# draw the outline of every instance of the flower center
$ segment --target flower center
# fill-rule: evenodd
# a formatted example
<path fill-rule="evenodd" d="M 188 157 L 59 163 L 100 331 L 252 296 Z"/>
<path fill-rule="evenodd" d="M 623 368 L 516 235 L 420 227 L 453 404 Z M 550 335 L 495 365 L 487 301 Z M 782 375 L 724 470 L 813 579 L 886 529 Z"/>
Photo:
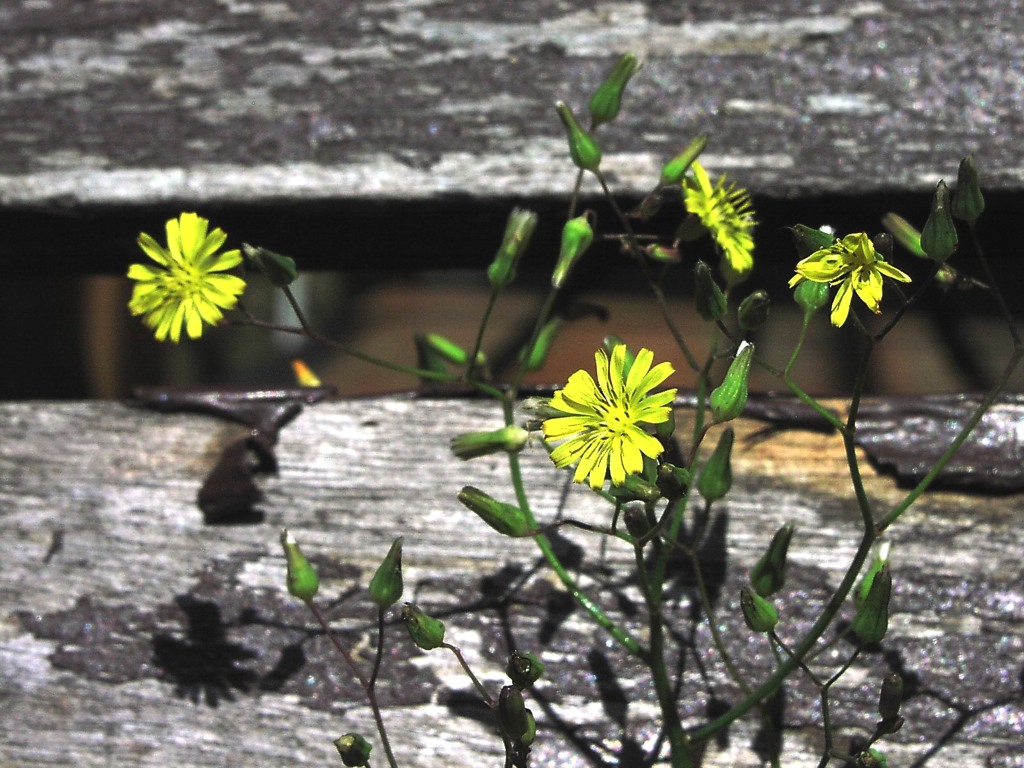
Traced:
<path fill-rule="evenodd" d="M 633 420 L 627 408 L 617 405 L 613 405 L 606 410 L 604 422 L 607 430 L 615 434 L 620 434 L 627 431 L 633 424 Z"/>

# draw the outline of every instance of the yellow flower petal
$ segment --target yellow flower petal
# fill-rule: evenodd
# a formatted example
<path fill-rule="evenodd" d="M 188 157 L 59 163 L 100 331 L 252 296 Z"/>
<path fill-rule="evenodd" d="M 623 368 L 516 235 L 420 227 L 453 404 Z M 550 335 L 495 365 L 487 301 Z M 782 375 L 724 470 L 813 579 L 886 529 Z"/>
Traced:
<path fill-rule="evenodd" d="M 183 213 L 177 218 L 166 222 L 167 248 L 162 246 L 145 232 L 138 236 L 138 245 L 159 267 L 148 264 L 132 264 L 126 275 L 136 282 L 129 304 L 130 312 L 141 316 L 145 324 L 152 329 L 157 340 L 170 339 L 177 344 L 184 329 L 190 338 L 199 338 L 205 325 L 214 325 L 223 318 L 222 310 L 234 308 L 246 285 L 244 279 L 224 272 L 241 264 L 241 254 L 237 249 L 217 254 L 227 237 L 219 228 L 208 233 L 208 221 L 194 213 Z"/>
<path fill-rule="evenodd" d="M 551 407 L 565 414 L 547 419 L 541 424 L 547 440 L 563 441 L 552 450 L 551 459 L 559 469 L 575 464 L 574 482 L 588 482 L 594 488 L 601 488 L 610 473 L 612 485 L 621 485 L 629 475 L 643 471 L 644 455 L 655 459 L 665 450 L 660 441 L 645 431 L 645 426 L 669 420 L 676 389 L 651 394 L 651 389 L 660 384 L 674 371 L 670 363 L 661 363 L 652 368 L 653 352 L 641 348 L 629 370 L 625 371 L 626 345 L 616 345 L 609 358 L 602 350 L 595 353 L 596 381 L 585 371 L 578 371 L 571 375 L 565 387 L 555 393 L 550 402 Z"/>

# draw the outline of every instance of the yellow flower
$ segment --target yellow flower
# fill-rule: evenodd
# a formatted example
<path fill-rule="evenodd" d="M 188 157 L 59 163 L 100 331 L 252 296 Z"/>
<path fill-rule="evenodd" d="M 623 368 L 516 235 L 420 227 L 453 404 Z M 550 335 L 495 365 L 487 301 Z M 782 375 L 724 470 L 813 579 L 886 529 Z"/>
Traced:
<path fill-rule="evenodd" d="M 724 258 L 722 270 L 728 284 L 734 285 L 742 281 L 753 266 L 753 244 L 752 231 L 755 223 L 749 192 L 732 184 L 726 185 L 724 174 L 713 187 L 705 170 L 697 160 L 691 166 L 693 174 L 683 180 L 684 199 L 687 210 L 698 217 L 701 222 L 710 232 Z"/>
<path fill-rule="evenodd" d="M 127 276 L 136 282 L 129 305 L 132 314 L 143 316 L 144 323 L 154 330 L 156 339 L 162 341 L 169 336 L 176 344 L 180 339 L 183 325 L 190 339 L 201 337 L 204 322 L 214 326 L 223 316 L 222 309 L 232 309 L 245 287 L 245 281 L 236 276 L 222 273 L 243 261 L 238 250 L 216 253 L 226 240 L 226 234 L 218 228 L 208 233 L 208 221 L 194 213 L 182 213 L 178 218 L 166 222 L 167 249 L 160 245 L 149 234 L 141 233 L 137 241 L 144 252 L 159 265 L 135 264 L 130 266 Z"/>
<path fill-rule="evenodd" d="M 831 307 L 831 323 L 838 328 L 847 320 L 854 292 L 874 314 L 879 314 L 883 287 L 883 276 L 903 282 L 910 282 L 911 277 L 878 257 L 872 242 L 866 233 L 855 233 L 847 236 L 826 248 L 820 249 L 798 263 L 795 268 L 797 273 L 789 282 L 789 287 L 794 287 L 804 280 L 839 286 Z"/>
<path fill-rule="evenodd" d="M 557 467 L 562 468 L 576 463 L 574 482 L 588 481 L 592 488 L 601 489 L 609 469 L 613 485 L 623 485 L 627 476 L 643 471 L 643 455 L 655 459 L 665 450 L 659 441 L 644 430 L 644 426 L 666 422 L 670 417 L 675 388 L 650 395 L 651 390 L 660 384 L 674 372 L 672 365 L 666 361 L 652 368 L 653 354 L 648 348 L 640 350 L 631 366 L 626 367 L 627 347 L 618 344 L 612 351 L 610 362 L 603 349 L 596 352 L 597 383 L 587 371 L 580 370 L 571 375 L 565 387 L 556 392 L 550 402 L 552 408 L 566 415 L 546 419 L 542 426 L 545 437 L 550 440 L 565 440 L 552 451 L 551 458 Z"/>

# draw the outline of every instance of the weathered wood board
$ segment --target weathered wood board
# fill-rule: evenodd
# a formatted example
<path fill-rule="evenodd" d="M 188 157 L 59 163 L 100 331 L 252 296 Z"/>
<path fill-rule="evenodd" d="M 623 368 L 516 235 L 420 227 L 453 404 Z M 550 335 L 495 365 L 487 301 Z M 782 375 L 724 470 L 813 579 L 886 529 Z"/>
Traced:
<path fill-rule="evenodd" d="M 540 651 L 550 673 L 530 703 L 541 722 L 537 766 L 629 764 L 652 739 L 653 696 L 633 665 L 619 670 L 620 652 L 582 619 L 539 563 L 532 543 L 499 538 L 454 500 L 458 488 L 471 482 L 501 497 L 510 496 L 502 459 L 453 463 L 446 448 L 452 434 L 497 423 L 495 407 L 482 401 L 397 397 L 323 403 L 308 408 L 280 434 L 278 474 L 261 478 L 263 521 L 254 524 L 206 526 L 195 495 L 221 448 L 245 430 L 205 416 L 156 414 L 114 402 L 0 404 L 0 600 L 0 695 L 4 708 L 0 761 L 2 766 L 266 766 L 339 764 L 330 740 L 349 730 L 373 730 L 366 707 L 310 618 L 284 591 L 278 530 L 287 525 L 322 569 L 324 606 L 333 623 L 364 659 L 372 610 L 362 595 L 369 575 L 395 536 L 405 535 L 405 597 L 440 615 L 487 685 L 497 690 L 509 647 Z M 834 716 L 844 740 L 869 733 L 880 678 L 895 668 L 908 679 L 905 729 L 885 745 L 894 765 L 1021 766 L 1024 621 L 1020 495 L 988 497 L 930 493 L 892 530 L 896 583 L 891 631 L 880 651 L 865 654 L 836 690 Z M 840 444 L 834 436 L 795 430 L 753 436 L 765 425 L 744 421 L 738 432 L 735 493 L 713 521 L 712 585 L 726 639 L 755 679 L 764 674 L 767 654 L 741 625 L 735 596 L 748 568 L 781 522 L 797 522 L 783 604 L 783 637 L 796 638 L 835 585 L 859 535 L 859 516 L 848 496 Z M 384 678 L 385 713 L 402 766 L 500 765 L 500 743 L 450 656 L 419 653 L 393 625 Z M 685 721 L 698 723 L 710 700 L 730 702 L 737 695 L 708 646 L 707 623 L 691 619 L 692 581 L 681 568 L 671 582 L 671 621 L 699 651 L 683 664 Z M 580 579 L 631 625 L 638 595 L 628 576 L 633 554 L 576 532 L 564 535 Z M 607 521 L 610 511 L 553 469 L 539 445 L 522 454 L 537 515 Z M 803 680 L 788 685 L 784 714 L 786 767 L 816 766 L 821 735 L 815 691 Z M 705 766 L 760 766 L 756 718 L 731 728 L 728 739 L 711 745 Z M 891 480 L 867 470 L 869 496 L 882 509 L 902 495 Z"/>
<path fill-rule="evenodd" d="M 604 130 L 607 170 L 623 191 L 645 192 L 661 164 L 699 131 L 714 135 L 706 165 L 733 173 L 757 193 L 781 196 L 887 190 L 927 190 L 967 152 L 977 153 L 992 188 L 1022 188 L 1024 155 L 1019 139 L 1024 91 L 1019 4 L 985 0 L 969 4 L 916 0 L 899 2 L 667 3 L 650 0 L 593 3 L 576 0 L 367 2 L 363 0 L 156 3 L 13 0 L 0 10 L 0 147 L 0 204 L 44 206 L 343 198 L 424 199 L 451 195 L 540 197 L 564 193 L 571 174 L 552 104 L 560 98 L 581 109 L 617 54 L 633 50 L 649 63 L 631 87 L 623 123 Z"/>

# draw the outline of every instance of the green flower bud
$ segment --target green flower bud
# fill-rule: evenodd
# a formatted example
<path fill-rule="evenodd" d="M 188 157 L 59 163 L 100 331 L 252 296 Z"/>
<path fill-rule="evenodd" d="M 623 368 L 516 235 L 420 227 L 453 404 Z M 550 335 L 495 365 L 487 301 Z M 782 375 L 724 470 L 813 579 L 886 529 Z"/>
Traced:
<path fill-rule="evenodd" d="M 692 483 L 692 475 L 688 469 L 665 462 L 658 467 L 658 474 L 657 483 L 664 497 L 670 500 L 676 500 L 686 495 Z"/>
<path fill-rule="evenodd" d="M 560 254 L 553 273 L 551 283 L 554 288 L 560 289 L 577 261 L 590 246 L 593 240 L 593 230 L 589 220 L 589 212 L 567 221 L 563 228 L 561 242 Z"/>
<path fill-rule="evenodd" d="M 732 480 L 731 463 L 731 453 L 734 441 L 734 430 L 728 426 L 722 433 L 715 449 L 702 470 L 697 482 L 697 487 L 702 496 L 709 504 L 719 500 L 727 494 L 731 487 Z"/>
<path fill-rule="evenodd" d="M 635 209 L 629 212 L 628 217 L 646 222 L 659 212 L 663 201 L 662 196 L 658 190 L 647 195 Z"/>
<path fill-rule="evenodd" d="M 694 267 L 695 293 L 694 298 L 695 308 L 702 319 L 709 322 L 719 321 L 727 312 L 727 300 L 722 290 L 716 283 L 709 267 L 705 262 L 698 260 Z"/>
<path fill-rule="evenodd" d="M 646 503 L 653 503 L 661 498 L 661 492 L 657 485 L 636 474 L 629 474 L 621 486 L 612 486 L 610 494 L 623 501 L 640 501 Z"/>
<path fill-rule="evenodd" d="M 536 736 L 536 720 L 531 710 L 527 707 L 526 712 L 526 716 L 527 726 L 526 730 L 519 739 L 519 743 L 524 746 L 531 746 L 535 740 Z"/>
<path fill-rule="evenodd" d="M 537 213 L 527 210 L 516 208 L 509 214 L 503 239 L 493 261 L 487 269 L 487 274 L 493 290 L 502 290 L 514 280 L 519 259 L 528 247 L 537 223 Z"/>
<path fill-rule="evenodd" d="M 784 585 L 786 574 L 788 548 L 795 529 L 794 522 L 788 522 L 777 531 L 765 552 L 751 570 L 749 576 L 750 583 L 755 592 L 760 595 L 766 597 L 778 592 Z"/>
<path fill-rule="evenodd" d="M 415 336 L 417 348 L 428 352 L 430 358 L 442 360 L 457 366 L 466 366 L 469 362 L 469 353 L 465 348 L 437 333 L 420 333 Z M 474 364 L 483 367 L 486 363 L 486 356 L 480 351 Z"/>
<path fill-rule="evenodd" d="M 654 425 L 654 433 L 657 438 L 666 442 L 673 436 L 675 429 L 675 410 L 670 408 L 668 418 L 664 421 Z"/>
<path fill-rule="evenodd" d="M 500 429 L 489 431 L 480 431 L 461 434 L 451 439 L 450 446 L 452 451 L 459 459 L 466 460 L 499 452 L 516 453 L 522 450 L 529 437 L 529 432 L 516 425 L 508 425 Z"/>
<path fill-rule="evenodd" d="M 906 220 L 898 215 L 890 212 L 882 216 L 882 225 L 893 237 L 895 241 L 913 255 L 919 258 L 928 258 L 921 246 L 921 233 Z"/>
<path fill-rule="evenodd" d="M 243 243 L 242 250 L 250 266 L 261 273 L 276 287 L 283 287 L 289 285 L 297 279 L 298 275 L 294 260 L 287 256 L 262 248 Z"/>
<path fill-rule="evenodd" d="M 889 557 L 891 546 L 889 541 L 878 542 L 874 549 L 872 559 L 864 576 L 858 584 L 854 591 L 853 596 L 855 605 L 858 609 L 869 593 L 874 576 L 885 565 L 889 562 Z"/>
<path fill-rule="evenodd" d="M 402 566 L 401 562 L 403 537 L 399 536 L 393 542 L 387 554 L 376 571 L 369 585 L 370 598 L 382 609 L 389 607 L 401 598 L 403 591 Z"/>
<path fill-rule="evenodd" d="M 319 586 L 319 576 L 300 549 L 297 543 L 288 530 L 284 529 L 281 534 L 281 542 L 286 557 L 287 569 L 286 584 L 290 594 L 308 603 L 317 593 Z"/>
<path fill-rule="evenodd" d="M 722 423 L 737 418 L 742 412 L 746 404 L 748 393 L 748 382 L 754 345 L 744 340 L 740 346 L 727 372 L 721 385 L 712 391 L 709 399 L 713 417 L 716 423 Z"/>
<path fill-rule="evenodd" d="M 707 235 L 709 231 L 701 221 L 699 217 L 691 213 L 684 217 L 674 233 L 674 240 L 684 242 L 693 242 Z"/>
<path fill-rule="evenodd" d="M 798 224 L 791 228 L 791 231 L 799 259 L 807 258 L 818 251 L 830 247 L 835 241 L 834 234 Z"/>
<path fill-rule="evenodd" d="M 903 690 L 904 686 L 902 677 L 897 673 L 892 673 L 884 677 L 879 697 L 878 712 L 883 722 L 893 722 L 899 717 L 903 696 Z"/>
<path fill-rule="evenodd" d="M 333 742 L 337 749 L 344 765 L 352 767 L 363 767 L 369 765 L 369 756 L 373 746 L 360 734 L 349 733 L 340 737 Z"/>
<path fill-rule="evenodd" d="M 499 694 L 497 713 L 498 726 L 502 734 L 510 741 L 514 743 L 519 742 L 530 730 L 530 725 L 527 715 L 528 711 L 521 691 L 513 685 L 503 686 Z"/>
<path fill-rule="evenodd" d="M 621 56 L 612 71 L 591 97 L 588 105 L 591 116 L 591 129 L 595 128 L 604 123 L 614 120 L 620 111 L 622 93 L 630 79 L 640 69 L 641 64 L 634 54 L 628 53 Z"/>
<path fill-rule="evenodd" d="M 855 764 L 856 768 L 888 768 L 889 764 L 886 755 L 871 747 L 870 749 L 860 752 L 855 759 Z"/>
<path fill-rule="evenodd" d="M 678 263 L 682 261 L 682 257 L 678 248 L 669 248 L 655 243 L 647 246 L 643 249 L 644 254 L 651 260 L 660 263 Z"/>
<path fill-rule="evenodd" d="M 567 133 L 570 155 L 574 164 L 581 169 L 597 172 L 601 161 L 602 153 L 597 143 L 579 124 L 571 109 L 563 101 L 556 102 L 556 108 Z"/>
<path fill-rule="evenodd" d="M 524 514 L 521 509 L 511 504 L 503 503 L 496 500 L 482 491 L 472 486 L 465 486 L 458 494 L 458 500 L 475 513 L 488 525 L 498 532 L 511 537 L 524 537 L 530 535 L 531 531 Z"/>
<path fill-rule="evenodd" d="M 513 651 L 510 656 L 505 670 L 513 686 L 521 690 L 527 689 L 543 676 L 546 667 L 539 658 L 532 652 Z"/>
<path fill-rule="evenodd" d="M 743 586 L 740 593 L 740 605 L 746 624 L 751 631 L 757 633 L 766 633 L 774 630 L 779 620 L 777 610 L 769 600 L 759 595 L 748 587 Z"/>
<path fill-rule="evenodd" d="M 941 179 L 936 188 L 932 203 L 931 211 L 921 233 L 921 246 L 929 259 L 939 262 L 945 262 L 956 250 L 958 243 L 958 239 L 954 222 L 950 210 L 950 195 L 947 187 Z"/>
<path fill-rule="evenodd" d="M 984 210 L 985 205 L 983 196 L 980 188 L 978 172 L 971 155 L 967 155 L 961 162 L 959 166 L 956 191 L 953 197 L 951 211 L 953 216 L 967 222 L 973 226 Z"/>
<path fill-rule="evenodd" d="M 676 185 L 680 184 L 693 161 L 700 155 L 706 146 L 708 139 L 706 135 L 699 135 L 690 142 L 688 146 L 664 165 L 661 171 L 659 182 L 659 187 Z"/>
<path fill-rule="evenodd" d="M 622 514 L 623 519 L 627 532 L 633 537 L 638 540 L 643 540 L 648 536 L 653 527 L 648 517 L 645 506 L 635 504 L 624 507 Z"/>
<path fill-rule="evenodd" d="M 808 280 L 804 280 L 795 287 L 793 294 L 794 300 L 803 311 L 806 317 L 815 313 L 829 302 L 829 283 L 820 283 Z"/>
<path fill-rule="evenodd" d="M 862 644 L 873 644 L 881 641 L 887 630 L 888 625 L 889 605 L 892 587 L 892 579 L 890 571 L 887 565 L 883 565 L 874 576 L 871 583 L 869 592 L 857 610 L 851 625 L 852 630 Z"/>
<path fill-rule="evenodd" d="M 624 378 L 627 374 L 636 358 L 636 350 L 627 344 L 620 338 L 613 334 L 607 334 L 602 341 L 602 347 L 610 358 L 614 349 L 620 345 L 626 345 L 626 351 L 624 365 Z"/>
<path fill-rule="evenodd" d="M 756 290 L 750 294 L 740 303 L 737 314 L 739 327 L 745 331 L 755 331 L 762 327 L 768 318 L 770 301 L 767 292 L 763 290 Z"/>
<path fill-rule="evenodd" d="M 411 639 L 420 649 L 428 651 L 438 648 L 444 643 L 445 627 L 441 621 L 426 614 L 413 604 L 407 603 L 402 608 L 402 617 Z"/>

